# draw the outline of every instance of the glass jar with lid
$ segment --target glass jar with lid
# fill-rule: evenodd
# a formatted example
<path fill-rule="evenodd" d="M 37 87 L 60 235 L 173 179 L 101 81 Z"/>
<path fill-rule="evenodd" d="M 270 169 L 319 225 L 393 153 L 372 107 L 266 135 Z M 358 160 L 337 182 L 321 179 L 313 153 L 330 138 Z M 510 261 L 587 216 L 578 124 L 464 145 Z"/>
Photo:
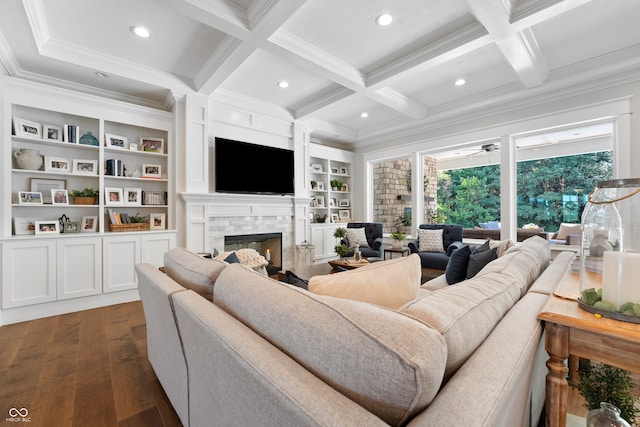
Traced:
<path fill-rule="evenodd" d="M 640 179 L 619 179 L 598 182 L 595 188 L 588 198 L 588 202 L 582 217 L 582 231 L 580 261 L 580 276 L 581 306 L 586 305 L 607 313 L 618 313 L 630 316 L 637 316 L 640 324 L 640 283 L 637 279 L 640 275 Z"/>

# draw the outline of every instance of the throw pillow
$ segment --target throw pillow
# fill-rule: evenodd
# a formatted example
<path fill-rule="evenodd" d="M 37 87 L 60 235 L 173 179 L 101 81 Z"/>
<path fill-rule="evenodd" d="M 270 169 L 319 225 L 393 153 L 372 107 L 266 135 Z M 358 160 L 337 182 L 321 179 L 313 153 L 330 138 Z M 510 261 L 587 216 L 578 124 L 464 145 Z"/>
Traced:
<path fill-rule="evenodd" d="M 445 272 L 445 277 L 449 286 L 467 279 L 467 267 L 469 262 L 469 258 L 471 254 L 470 246 L 466 245 L 454 251 L 450 257 Z"/>
<path fill-rule="evenodd" d="M 481 245 L 474 247 L 474 249 L 472 251 L 473 254 L 481 252 L 483 252 L 490 249 L 490 245 L 489 240 L 485 240 L 485 242 Z"/>
<path fill-rule="evenodd" d="M 346 228 L 346 235 L 350 248 L 354 248 L 357 243 L 362 248 L 369 247 L 366 237 L 365 230 L 364 228 Z"/>
<path fill-rule="evenodd" d="M 237 256 L 235 252 L 233 252 L 227 256 L 224 260 L 226 262 L 230 264 L 233 263 L 240 263 L 240 261 Z"/>
<path fill-rule="evenodd" d="M 497 247 L 489 250 L 470 255 L 469 257 L 467 269 L 466 274 L 466 278 L 469 279 L 473 277 L 486 265 L 490 262 L 498 258 L 497 253 Z"/>
<path fill-rule="evenodd" d="M 504 255 L 509 248 L 513 246 L 513 244 L 514 244 L 512 240 L 504 240 L 500 241 L 490 240 L 492 241 L 488 241 L 491 249 L 496 248 L 497 250 L 497 256 L 500 257 Z"/>
<path fill-rule="evenodd" d="M 417 297 L 421 281 L 421 263 L 418 254 L 413 254 L 407 257 L 377 262 L 356 269 L 334 274 L 314 276 L 309 279 L 308 290 L 316 294 L 332 296 L 341 298 L 370 303 L 393 309 L 397 309 Z"/>
<path fill-rule="evenodd" d="M 288 269 L 285 273 L 286 283 L 299 287 L 306 290 L 308 289 L 308 282 L 305 280 L 301 278 L 289 270 Z"/>
<path fill-rule="evenodd" d="M 443 229 L 436 230 L 432 230 L 418 229 L 418 233 L 419 245 L 418 251 L 422 252 L 426 251 L 429 252 L 435 252 L 444 253 L 443 234 Z"/>
<path fill-rule="evenodd" d="M 581 224 L 561 223 L 555 239 L 560 240 L 566 240 L 569 234 L 581 234 Z"/>

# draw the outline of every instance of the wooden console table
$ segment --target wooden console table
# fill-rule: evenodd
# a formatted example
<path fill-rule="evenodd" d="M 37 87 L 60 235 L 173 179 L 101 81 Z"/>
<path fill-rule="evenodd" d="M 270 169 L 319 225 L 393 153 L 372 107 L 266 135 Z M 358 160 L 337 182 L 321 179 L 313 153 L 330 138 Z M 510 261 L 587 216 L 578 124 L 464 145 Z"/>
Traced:
<path fill-rule="evenodd" d="M 640 373 L 640 324 L 629 323 L 602 317 L 597 319 L 594 314 L 579 308 L 575 299 L 579 294 L 579 276 L 568 267 L 554 295 L 550 296 L 537 318 L 546 322 L 546 335 L 545 346 L 550 358 L 547 362 L 549 372 L 546 379 L 546 403 L 545 414 L 547 427 L 566 427 L 568 384 L 566 377 L 568 370 L 565 362 L 570 355 L 597 361 L 633 372 Z"/>

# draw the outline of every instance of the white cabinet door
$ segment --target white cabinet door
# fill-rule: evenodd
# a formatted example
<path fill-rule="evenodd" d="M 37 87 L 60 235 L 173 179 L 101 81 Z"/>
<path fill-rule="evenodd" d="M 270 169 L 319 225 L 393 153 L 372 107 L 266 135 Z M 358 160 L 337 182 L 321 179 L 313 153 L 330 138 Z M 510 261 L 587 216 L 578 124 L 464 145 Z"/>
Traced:
<path fill-rule="evenodd" d="M 176 237 L 175 233 L 169 232 L 165 232 L 156 234 L 152 233 L 146 234 L 141 236 L 142 255 L 141 262 L 145 263 L 149 263 L 157 267 L 160 267 L 164 265 L 164 254 L 169 250 L 175 247 L 176 243 Z"/>
<path fill-rule="evenodd" d="M 7 242 L 2 244 L 2 309 L 54 301 L 56 297 L 56 241 L 52 239 L 33 239 L 28 241 Z"/>
<path fill-rule="evenodd" d="M 102 292 L 102 246 L 100 237 L 88 238 L 58 238 L 57 243 L 57 299 L 61 300 L 99 294 Z"/>
<path fill-rule="evenodd" d="M 135 265 L 141 262 L 141 236 L 129 234 L 123 235 L 103 237 L 103 292 L 105 293 L 133 289 L 137 288 L 137 281 L 135 273 Z"/>
<path fill-rule="evenodd" d="M 334 232 L 340 225 L 338 224 L 320 224 L 311 226 L 311 234 L 312 242 L 315 247 L 315 259 L 320 262 L 325 261 L 329 258 L 337 257 L 333 248 L 336 246 L 336 238 L 332 236 Z"/>

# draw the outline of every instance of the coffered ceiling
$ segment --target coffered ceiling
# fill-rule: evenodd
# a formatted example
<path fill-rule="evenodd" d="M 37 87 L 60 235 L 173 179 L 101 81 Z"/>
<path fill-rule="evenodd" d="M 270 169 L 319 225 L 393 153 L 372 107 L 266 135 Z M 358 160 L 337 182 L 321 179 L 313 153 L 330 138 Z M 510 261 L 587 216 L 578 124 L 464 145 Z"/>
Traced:
<path fill-rule="evenodd" d="M 385 138 L 393 132 L 445 120 L 471 111 L 609 79 L 640 76 L 640 0 L 145 0 L 3 0 L 0 15 L 0 61 L 6 74 L 165 109 L 170 107 L 174 96 L 194 91 L 210 95 L 249 101 L 311 123 L 316 138 L 360 145 Z M 148 39 L 139 38 L 129 30 L 139 24 L 152 32 Z M 393 14 L 393 23 L 384 27 L 376 24 L 376 18 L 383 13 Z M 289 84 L 285 90 L 276 85 L 283 80 Z M 465 85 L 455 86 L 458 79 L 465 79 Z"/>

